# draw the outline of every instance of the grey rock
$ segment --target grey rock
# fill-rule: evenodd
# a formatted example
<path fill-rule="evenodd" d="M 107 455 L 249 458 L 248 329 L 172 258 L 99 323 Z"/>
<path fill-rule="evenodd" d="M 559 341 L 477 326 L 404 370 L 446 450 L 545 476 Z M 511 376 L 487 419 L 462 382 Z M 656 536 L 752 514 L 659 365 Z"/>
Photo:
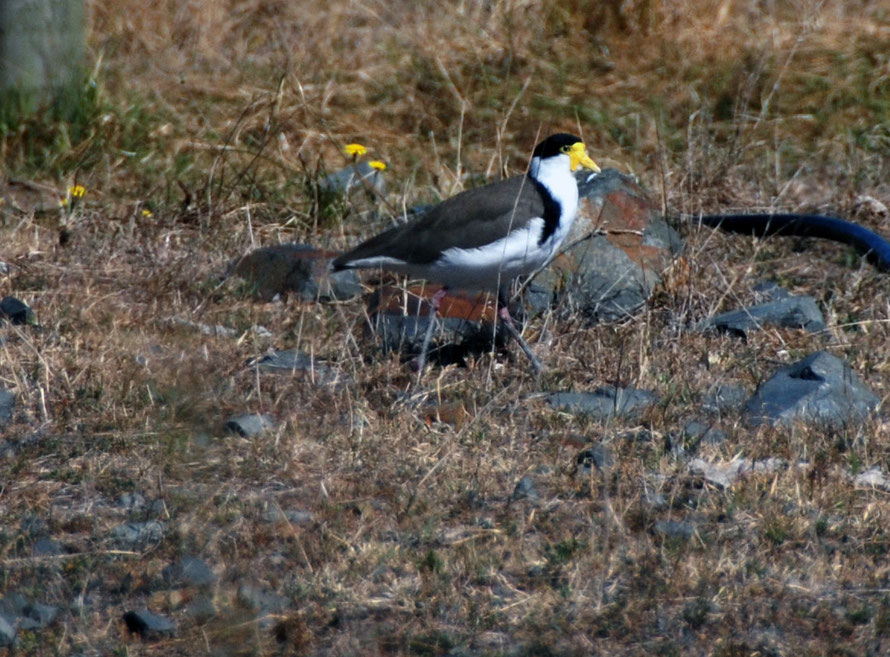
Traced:
<path fill-rule="evenodd" d="M 288 606 L 288 601 L 283 597 L 274 592 L 257 585 L 249 583 L 244 583 L 239 587 L 237 595 L 238 599 L 244 606 L 257 612 L 272 613 L 277 613 L 282 611 Z"/>
<path fill-rule="evenodd" d="M 768 380 L 761 384 L 745 406 L 745 415 L 754 426 L 764 422 L 788 425 L 797 420 L 821 422 L 839 426 L 864 420 L 877 406 L 880 400 L 861 381 L 845 362 L 829 353 L 820 351 L 812 354 L 794 364 L 781 368 Z"/>
<path fill-rule="evenodd" d="M 0 428 L 11 422 L 15 405 L 15 397 L 13 393 L 0 386 Z"/>
<path fill-rule="evenodd" d="M 265 522 L 274 523 L 284 522 L 296 525 L 307 525 L 311 523 L 313 518 L 311 512 L 300 510 L 282 509 L 276 504 L 268 504 L 264 514 Z"/>
<path fill-rule="evenodd" d="M 59 608 L 54 606 L 37 602 L 33 602 L 23 609 L 20 629 L 43 629 L 57 619 L 59 612 Z"/>
<path fill-rule="evenodd" d="M 643 499 L 646 505 L 650 507 L 652 510 L 659 511 L 667 509 L 669 506 L 669 501 L 662 493 L 646 487 L 644 490 Z"/>
<path fill-rule="evenodd" d="M 651 391 L 632 388 L 616 388 L 612 386 L 605 386 L 590 392 L 562 392 L 552 393 L 547 396 L 547 402 L 555 409 L 576 414 L 583 414 L 598 419 L 606 420 L 614 416 L 631 417 L 636 415 L 643 410 L 656 404 L 658 400 L 657 395 Z"/>
<path fill-rule="evenodd" d="M 234 433 L 242 437 L 254 437 L 259 436 L 275 426 L 275 421 L 269 414 L 255 413 L 251 413 L 231 417 L 226 421 L 224 426 L 227 431 Z"/>
<path fill-rule="evenodd" d="M 510 634 L 492 630 L 479 633 L 474 639 L 471 647 L 478 651 L 474 654 L 488 654 L 509 655 L 508 649 L 514 640 Z"/>
<path fill-rule="evenodd" d="M 526 500 L 532 502 L 540 502 L 540 495 L 535 485 L 533 478 L 529 475 L 524 475 L 515 485 L 511 498 L 512 501 Z"/>
<path fill-rule="evenodd" d="M 697 444 L 718 444 L 723 442 L 728 438 L 728 434 L 724 431 L 695 420 L 693 420 L 685 424 L 683 431 L 684 436 L 687 440 Z"/>
<path fill-rule="evenodd" d="M 763 280 L 754 285 L 752 289 L 759 303 L 770 301 L 775 301 L 790 297 L 791 293 L 774 281 L 768 280 Z"/>
<path fill-rule="evenodd" d="M 853 214 L 858 219 L 869 219 L 875 221 L 885 220 L 890 213 L 886 204 L 880 200 L 872 196 L 863 194 L 855 197 L 853 203 Z"/>
<path fill-rule="evenodd" d="M 195 330 L 205 335 L 233 338 L 243 335 L 245 331 L 218 324 L 214 325 L 197 322 L 179 317 L 172 317 L 165 320 L 170 326 L 183 327 Z M 258 338 L 269 338 L 274 337 L 273 333 L 268 329 L 261 325 L 254 325 L 247 330 Z M 149 363 L 149 359 L 143 355 L 137 355 L 135 359 L 137 363 L 144 366 Z"/>
<path fill-rule="evenodd" d="M 205 335 L 234 338 L 240 336 L 241 332 L 233 328 L 220 325 L 211 325 L 190 320 L 184 318 L 174 317 L 167 320 L 169 324 L 179 327 L 183 327 L 196 330 Z M 137 362 L 141 365 L 147 364 L 147 359 L 143 356 L 137 356 Z"/>
<path fill-rule="evenodd" d="M 22 614 L 23 609 L 28 605 L 28 599 L 19 592 L 13 591 L 4 594 L 0 601 L 0 613 L 4 613 L 8 617 L 14 617 Z"/>
<path fill-rule="evenodd" d="M 645 280 L 639 280 L 637 274 L 639 268 L 623 250 L 611 244 L 605 236 L 594 235 L 578 244 L 568 247 L 565 252 L 584 267 L 589 263 L 596 263 L 596 266 L 569 273 L 553 268 L 542 271 L 528 287 L 527 300 L 533 311 L 539 313 L 556 306 L 564 315 L 579 314 L 590 321 L 616 321 L 633 315 L 643 307 L 651 292 Z"/>
<path fill-rule="evenodd" d="M 856 488 L 874 488 L 886 491 L 890 491 L 890 477 L 884 474 L 880 467 L 876 466 L 860 473 L 853 478 L 853 483 Z"/>
<path fill-rule="evenodd" d="M 717 486 L 722 489 L 728 488 L 737 480 L 745 466 L 745 459 L 736 459 L 727 463 L 713 463 L 705 461 L 702 459 L 694 459 L 689 466 L 691 472 L 695 475 L 701 476 L 704 480 Z"/>
<path fill-rule="evenodd" d="M 132 545 L 154 543 L 159 542 L 164 536 L 166 531 L 166 527 L 165 523 L 154 520 L 146 522 L 135 522 L 122 524 L 114 527 L 111 531 L 111 538 L 121 543 Z"/>
<path fill-rule="evenodd" d="M 654 526 L 654 533 L 665 537 L 685 540 L 689 540 L 694 536 L 695 528 L 692 523 L 686 521 L 664 520 L 658 520 Z"/>
<path fill-rule="evenodd" d="M 186 611 L 187 615 L 193 618 L 197 623 L 201 624 L 205 623 L 211 619 L 217 614 L 217 610 L 212 598 L 207 596 L 196 596 L 188 606 Z"/>
<path fill-rule="evenodd" d="M 765 326 L 775 326 L 783 328 L 802 328 L 812 332 L 819 332 L 826 328 L 825 320 L 814 298 L 809 296 L 791 296 L 766 303 L 732 311 L 709 318 L 700 324 L 703 330 L 715 330 L 743 338 L 750 330 L 758 330 Z"/>
<path fill-rule="evenodd" d="M 329 192 L 342 194 L 357 188 L 368 186 L 381 194 L 385 193 L 386 188 L 385 177 L 385 172 L 370 166 L 367 161 L 361 161 L 343 168 L 325 177 L 319 184 L 320 188 Z"/>
<path fill-rule="evenodd" d="M 176 627 L 172 620 L 144 609 L 141 610 L 131 610 L 123 614 L 123 619 L 129 632 L 134 634 L 138 634 L 147 640 L 151 640 L 166 637 L 173 636 Z"/>
<path fill-rule="evenodd" d="M 0 613 L 0 647 L 10 647 L 14 645 L 17 631 L 15 625 L 15 619 L 8 617 L 4 613 Z"/>
<path fill-rule="evenodd" d="M 313 360 L 313 358 L 307 353 L 294 350 L 284 350 L 282 351 L 275 351 L 265 355 L 257 360 L 253 363 L 262 371 L 273 372 L 287 371 L 287 372 L 311 370 L 326 367 Z"/>
<path fill-rule="evenodd" d="M 202 559 L 192 556 L 185 556 L 179 562 L 167 566 L 162 572 L 162 577 L 167 586 L 191 586 L 201 588 L 212 587 L 218 579 L 208 564 Z"/>
<path fill-rule="evenodd" d="M 319 385 L 337 384 L 345 382 L 347 377 L 334 367 L 314 359 L 308 354 L 295 350 L 283 350 L 279 351 L 273 351 L 250 363 L 250 367 L 256 367 L 262 372 L 281 374 L 302 374 Z"/>
<path fill-rule="evenodd" d="M 739 386 L 731 385 L 716 385 L 709 390 L 702 398 L 702 406 L 704 410 L 711 412 L 722 412 L 740 409 L 748 398 L 749 394 L 745 389 Z"/>
<path fill-rule="evenodd" d="M 146 501 L 143 495 L 138 492 L 134 492 L 130 493 L 125 493 L 120 496 L 118 500 L 119 506 L 132 511 L 143 507 Z"/>
<path fill-rule="evenodd" d="M 41 537 L 36 540 L 32 547 L 32 556 L 56 556 L 62 554 L 64 550 L 61 544 L 57 540 L 47 537 Z"/>
<path fill-rule="evenodd" d="M 770 474 L 789 468 L 788 462 L 779 458 L 770 458 L 759 460 L 740 458 L 735 458 L 730 461 L 716 462 L 709 462 L 702 459 L 693 459 L 689 464 L 690 472 L 721 488 L 728 488 L 744 475 L 763 473 Z M 805 462 L 799 462 L 796 467 L 806 470 L 810 465 Z"/>
<path fill-rule="evenodd" d="M 594 468 L 600 470 L 604 470 L 610 467 L 614 464 L 614 458 L 612 452 L 606 447 L 602 445 L 595 445 L 581 451 L 576 458 L 576 469 L 578 474 L 588 476 L 593 472 Z"/>
<path fill-rule="evenodd" d="M 26 304 L 15 297 L 8 296 L 0 300 L 0 319 L 5 319 L 15 325 L 36 324 L 35 314 L 32 309 Z"/>
<path fill-rule="evenodd" d="M 353 270 L 334 272 L 330 270 L 330 262 L 337 254 L 301 244 L 282 244 L 258 248 L 235 262 L 230 268 L 235 274 L 246 280 L 258 297 L 269 301 L 277 295 L 295 294 L 305 301 L 327 301 L 351 299 L 363 293 L 357 273 Z"/>
<path fill-rule="evenodd" d="M 149 515 L 161 515 L 167 513 L 167 508 L 164 499 L 158 498 L 151 501 L 148 505 L 147 511 Z"/>
<path fill-rule="evenodd" d="M 57 607 L 37 602 L 31 602 L 23 595 L 17 592 L 12 592 L 6 594 L 0 601 L 0 615 L 4 616 L 13 626 L 23 630 L 35 630 L 44 629 L 57 618 L 59 611 Z"/>
<path fill-rule="evenodd" d="M 33 514 L 27 514 L 22 517 L 20 524 L 20 532 L 33 538 L 37 538 L 51 533 L 49 527 L 47 520 L 44 516 Z"/>

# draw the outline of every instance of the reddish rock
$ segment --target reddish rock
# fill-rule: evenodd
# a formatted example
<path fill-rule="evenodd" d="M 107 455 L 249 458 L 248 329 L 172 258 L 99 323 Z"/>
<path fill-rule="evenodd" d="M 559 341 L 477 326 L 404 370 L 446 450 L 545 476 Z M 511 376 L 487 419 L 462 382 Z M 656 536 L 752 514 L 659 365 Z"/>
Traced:
<path fill-rule="evenodd" d="M 387 286 L 380 288 L 368 297 L 369 312 L 373 315 L 380 312 L 392 314 L 413 315 L 428 315 L 430 310 L 429 301 L 442 287 L 441 285 L 427 284 L 407 287 Z M 496 300 L 494 295 L 483 292 L 457 290 L 447 292 L 440 302 L 440 306 L 437 313 L 440 318 L 474 322 L 486 321 L 492 324 L 496 315 Z"/>
<path fill-rule="evenodd" d="M 682 244 L 680 238 L 663 220 L 658 209 L 634 180 L 611 168 L 595 176 L 585 172 L 578 177 L 581 200 L 577 219 L 564 245 L 564 250 L 549 267 L 538 274 L 529 286 L 528 299 L 530 305 L 537 313 L 555 307 L 568 314 L 579 312 L 592 321 L 621 319 L 637 311 L 647 300 Z"/>
<path fill-rule="evenodd" d="M 430 360 L 442 364 L 463 363 L 468 355 L 491 351 L 496 314 L 496 296 L 486 293 L 457 290 L 448 292 L 440 302 L 430 350 Z M 381 346 L 385 352 L 396 351 L 410 355 L 419 354 L 430 319 L 430 299 L 442 286 L 427 284 L 407 287 L 385 286 L 378 289 L 368 297 L 367 302 L 372 329 L 381 340 Z M 498 329 L 496 336 L 498 347 L 504 344 L 502 330 Z"/>

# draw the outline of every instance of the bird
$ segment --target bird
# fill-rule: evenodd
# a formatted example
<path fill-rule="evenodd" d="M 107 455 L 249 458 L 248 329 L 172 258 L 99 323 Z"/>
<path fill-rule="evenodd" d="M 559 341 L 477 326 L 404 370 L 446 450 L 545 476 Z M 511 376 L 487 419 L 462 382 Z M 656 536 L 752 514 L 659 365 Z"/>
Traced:
<path fill-rule="evenodd" d="M 541 365 L 515 327 L 507 306 L 507 289 L 514 279 L 534 272 L 546 265 L 557 252 L 570 230 L 578 211 L 579 194 L 574 172 L 581 165 L 599 174 L 600 168 L 588 154 L 583 140 L 566 132 L 548 136 L 535 147 L 526 173 L 462 192 L 443 201 L 415 219 L 388 229 L 368 239 L 332 261 L 333 272 L 351 269 L 382 269 L 441 284 L 442 288 L 430 299 L 430 321 L 421 351 L 418 369 L 422 372 L 432 331 L 433 318 L 443 297 L 451 289 L 496 290 L 498 295 L 498 316 L 509 333 L 529 359 L 536 376 L 541 372 Z"/>

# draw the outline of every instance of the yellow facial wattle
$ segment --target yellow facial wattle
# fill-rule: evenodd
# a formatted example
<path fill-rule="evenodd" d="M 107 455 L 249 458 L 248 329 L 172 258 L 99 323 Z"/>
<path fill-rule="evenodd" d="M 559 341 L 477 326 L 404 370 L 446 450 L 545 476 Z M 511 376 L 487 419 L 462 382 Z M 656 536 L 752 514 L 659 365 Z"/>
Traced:
<path fill-rule="evenodd" d="M 581 165 L 598 173 L 601 171 L 600 167 L 587 155 L 585 144 L 581 142 L 577 142 L 570 147 L 568 153 L 570 160 L 570 167 L 573 172 Z"/>

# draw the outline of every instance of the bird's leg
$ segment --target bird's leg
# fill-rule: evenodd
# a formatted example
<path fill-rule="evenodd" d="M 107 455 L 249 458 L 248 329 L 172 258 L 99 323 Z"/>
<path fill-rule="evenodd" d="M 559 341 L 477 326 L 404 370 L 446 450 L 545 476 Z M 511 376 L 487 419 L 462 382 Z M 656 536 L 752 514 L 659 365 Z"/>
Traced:
<path fill-rule="evenodd" d="M 436 317 L 441 301 L 447 293 L 447 288 L 443 287 L 438 290 L 428 301 L 429 307 L 428 324 L 422 345 L 421 352 L 417 359 L 418 381 L 419 382 L 426 364 L 427 354 L 432 335 Z"/>
<path fill-rule="evenodd" d="M 507 301 L 507 295 L 505 289 L 500 289 L 498 295 L 498 315 L 509 334 L 518 344 L 531 363 L 535 377 L 539 376 L 542 370 L 541 364 L 517 329 L 510 314 Z"/>

